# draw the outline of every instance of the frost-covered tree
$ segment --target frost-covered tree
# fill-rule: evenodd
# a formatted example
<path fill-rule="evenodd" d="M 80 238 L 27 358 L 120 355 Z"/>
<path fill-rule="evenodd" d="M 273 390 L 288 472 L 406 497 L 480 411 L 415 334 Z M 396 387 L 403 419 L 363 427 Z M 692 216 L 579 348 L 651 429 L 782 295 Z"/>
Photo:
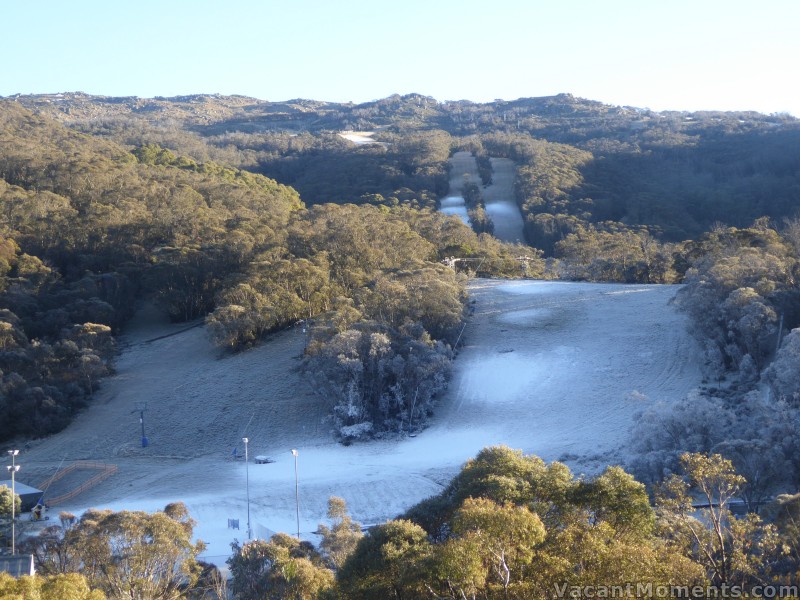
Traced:
<path fill-rule="evenodd" d="M 741 352 L 742 356 L 737 365 L 741 368 L 744 356 L 750 356 L 758 366 L 762 366 L 771 349 L 776 331 L 777 315 L 775 311 L 753 288 L 746 287 L 736 289 L 728 295 L 723 304 L 723 318 L 727 321 L 728 338 Z"/>
<path fill-rule="evenodd" d="M 738 472 L 746 477 L 747 482 L 742 488 L 742 496 L 752 510 L 757 509 L 767 495 L 783 485 L 795 486 L 800 480 L 800 471 L 797 466 L 800 455 L 800 409 L 784 401 L 768 398 L 758 389 L 743 394 L 736 390 L 696 390 L 675 403 L 656 403 L 638 414 L 634 429 L 634 447 L 637 452 L 630 465 L 639 478 L 652 483 L 680 470 L 679 456 L 684 452 L 703 453 L 717 453 L 732 461 Z"/>
<path fill-rule="evenodd" d="M 340 436 L 345 440 L 365 438 L 376 433 L 387 431 L 402 432 L 423 424 L 431 413 L 434 399 L 446 386 L 450 370 L 451 351 L 442 342 L 433 342 L 422 327 L 406 327 L 399 331 L 373 323 L 363 323 L 332 336 L 327 342 L 311 344 L 306 366 L 318 392 L 330 402 L 335 425 Z"/>
<path fill-rule="evenodd" d="M 709 364 L 722 366 L 722 371 L 738 370 L 743 357 L 749 354 L 759 368 L 763 367 L 774 343 L 777 321 L 777 312 L 773 304 L 775 296 L 793 288 L 796 261 L 792 246 L 764 221 L 759 221 L 749 229 L 719 228 L 705 235 L 702 239 L 687 246 L 686 255 L 693 261 L 684 278 L 685 285 L 678 294 L 678 303 L 688 314 L 692 322 L 692 329 L 709 351 Z"/>
<path fill-rule="evenodd" d="M 746 482 L 745 478 L 737 473 L 731 461 L 718 454 L 684 453 L 680 459 L 684 476 L 674 475 L 662 483 L 657 495 L 658 525 L 662 535 L 669 543 L 687 552 L 699 563 L 705 566 L 710 581 L 716 585 L 747 585 L 760 581 L 759 569 L 763 575 L 766 564 L 778 557 L 778 542 L 773 526 L 763 524 L 757 516 L 752 515 L 740 520 L 731 516 L 730 503 Z M 697 518 L 690 491 L 694 492 L 705 506 L 699 512 L 701 518 Z"/>
<path fill-rule="evenodd" d="M 800 327 L 791 331 L 785 338 L 772 364 L 765 370 L 764 377 L 771 387 L 775 396 L 786 399 L 795 404 L 800 404 Z"/>

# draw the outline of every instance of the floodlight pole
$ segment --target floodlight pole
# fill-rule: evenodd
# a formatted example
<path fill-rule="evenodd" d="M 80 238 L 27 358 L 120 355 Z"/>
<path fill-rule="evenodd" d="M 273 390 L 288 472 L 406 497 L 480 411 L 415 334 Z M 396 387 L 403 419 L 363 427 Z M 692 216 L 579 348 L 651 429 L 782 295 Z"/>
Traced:
<path fill-rule="evenodd" d="M 141 410 L 140 413 L 141 434 L 142 442 L 142 447 L 145 447 L 147 445 L 145 432 L 144 419 L 144 410 Z"/>
<path fill-rule="evenodd" d="M 15 506 L 16 502 L 15 485 L 15 475 L 21 467 L 15 463 L 15 457 L 19 454 L 19 450 L 14 449 L 6 451 L 11 457 L 12 465 L 6 467 L 11 474 L 12 487 L 11 489 L 12 495 L 11 499 L 12 509 L 12 556 L 15 556 Z"/>
<path fill-rule="evenodd" d="M 246 486 L 247 508 L 247 531 L 248 541 L 252 538 L 251 524 L 250 519 L 250 508 L 249 485 L 249 466 L 248 445 L 249 439 L 245 436 L 243 440 L 245 447 L 246 473 Z"/>
<path fill-rule="evenodd" d="M 141 429 L 141 444 L 142 448 L 148 447 L 149 442 L 145 434 L 144 413 L 147 409 L 147 403 L 143 407 L 139 407 L 131 413 L 139 413 Z"/>
<path fill-rule="evenodd" d="M 297 537 L 299 541 L 300 538 L 300 532 L 299 509 L 299 497 L 298 474 L 298 452 L 296 449 L 292 449 L 291 452 L 294 457 L 295 477 L 295 487 L 296 509 Z"/>

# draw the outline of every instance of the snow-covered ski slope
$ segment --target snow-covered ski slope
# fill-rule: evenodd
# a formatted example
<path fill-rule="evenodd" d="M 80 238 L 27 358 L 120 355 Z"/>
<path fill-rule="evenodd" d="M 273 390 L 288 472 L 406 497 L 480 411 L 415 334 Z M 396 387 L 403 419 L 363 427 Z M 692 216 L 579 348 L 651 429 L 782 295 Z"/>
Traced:
<path fill-rule="evenodd" d="M 700 383 L 700 352 L 686 329 L 686 318 L 670 305 L 677 287 L 526 281 L 474 280 L 469 286 L 474 309 L 465 330 L 450 386 L 430 427 L 414 436 L 343 447 L 332 439 L 322 405 L 298 368 L 305 341 L 300 327 L 275 335 L 258 348 L 231 357 L 212 348 L 203 327 L 172 326 L 145 310 L 126 333 L 116 375 L 104 382 L 95 402 L 65 432 L 33 444 L 20 458 L 33 482 L 71 460 L 88 459 L 116 464 L 120 472 L 58 510 L 97 507 L 155 510 L 172 501 L 185 501 L 198 523 L 197 535 L 209 544 L 205 557 L 223 564 L 232 539 L 246 540 L 248 487 L 253 534 L 264 538 L 274 531 L 296 532 L 295 464 L 290 449 L 297 448 L 301 535 L 309 536 L 323 519 L 329 495 L 345 497 L 356 520 L 372 524 L 393 517 L 420 500 L 438 492 L 463 463 L 486 445 L 505 444 L 553 460 L 564 459 L 577 472 L 593 473 L 607 465 L 625 461 L 633 415 L 651 402 L 676 400 Z M 148 448 L 141 448 L 138 409 L 144 405 Z M 244 453 L 241 437 L 248 436 L 250 465 L 232 455 Z M 265 454 L 274 462 L 255 466 L 252 457 Z M 228 519 L 239 519 L 240 530 L 228 529 Z"/>

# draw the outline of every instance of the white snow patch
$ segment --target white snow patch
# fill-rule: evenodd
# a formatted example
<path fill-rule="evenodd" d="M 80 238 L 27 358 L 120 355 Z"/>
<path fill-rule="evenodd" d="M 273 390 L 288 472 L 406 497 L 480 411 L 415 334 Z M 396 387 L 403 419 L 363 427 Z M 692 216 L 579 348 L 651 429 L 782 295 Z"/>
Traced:
<path fill-rule="evenodd" d="M 519 208 L 514 204 L 510 202 L 495 202 L 493 203 L 486 203 L 485 208 L 486 212 L 496 224 L 503 219 L 515 218 L 519 218 Z"/>
<path fill-rule="evenodd" d="M 447 215 L 456 215 L 461 219 L 463 223 L 469 225 L 469 220 L 465 203 L 464 198 L 460 196 L 450 196 L 440 200 L 440 212 Z"/>
<path fill-rule="evenodd" d="M 460 196 L 450 196 L 445 198 L 440 201 L 440 205 L 442 209 L 464 207 L 464 198 Z"/>
<path fill-rule="evenodd" d="M 358 145 L 377 144 L 384 144 L 373 139 L 375 132 L 373 131 L 343 131 L 338 134 L 339 136 L 352 142 Z"/>

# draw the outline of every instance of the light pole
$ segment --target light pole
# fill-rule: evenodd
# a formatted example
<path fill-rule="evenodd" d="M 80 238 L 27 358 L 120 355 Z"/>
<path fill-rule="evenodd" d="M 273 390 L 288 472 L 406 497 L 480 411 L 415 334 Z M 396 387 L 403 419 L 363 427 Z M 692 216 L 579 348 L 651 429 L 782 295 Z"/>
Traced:
<path fill-rule="evenodd" d="M 250 509 L 249 486 L 249 466 L 248 445 L 249 439 L 244 436 L 243 441 L 245 445 L 246 474 L 246 485 L 247 507 L 247 531 L 248 541 L 252 538 L 251 526 L 250 521 Z"/>
<path fill-rule="evenodd" d="M 143 448 L 148 447 L 148 440 L 145 434 L 144 417 L 144 408 L 140 412 L 141 437 L 141 444 Z"/>
<path fill-rule="evenodd" d="M 19 450 L 8 450 L 8 453 L 11 457 L 12 465 L 6 467 L 11 474 L 12 487 L 11 489 L 12 495 L 11 499 L 12 509 L 12 556 L 15 556 L 15 506 L 16 502 L 15 485 L 15 475 L 21 467 L 15 463 L 15 457 L 19 454 Z"/>
<path fill-rule="evenodd" d="M 298 452 L 296 449 L 292 449 L 291 452 L 294 457 L 295 477 L 295 486 L 296 508 L 297 535 L 298 541 L 300 538 L 300 532 L 299 509 L 299 497 L 298 474 Z"/>
<path fill-rule="evenodd" d="M 131 411 L 131 414 L 138 412 L 140 417 L 141 433 L 141 447 L 144 448 L 148 446 L 149 442 L 145 434 L 144 413 L 147 409 L 147 405 L 145 403 L 144 407 L 140 407 L 133 411 Z"/>

